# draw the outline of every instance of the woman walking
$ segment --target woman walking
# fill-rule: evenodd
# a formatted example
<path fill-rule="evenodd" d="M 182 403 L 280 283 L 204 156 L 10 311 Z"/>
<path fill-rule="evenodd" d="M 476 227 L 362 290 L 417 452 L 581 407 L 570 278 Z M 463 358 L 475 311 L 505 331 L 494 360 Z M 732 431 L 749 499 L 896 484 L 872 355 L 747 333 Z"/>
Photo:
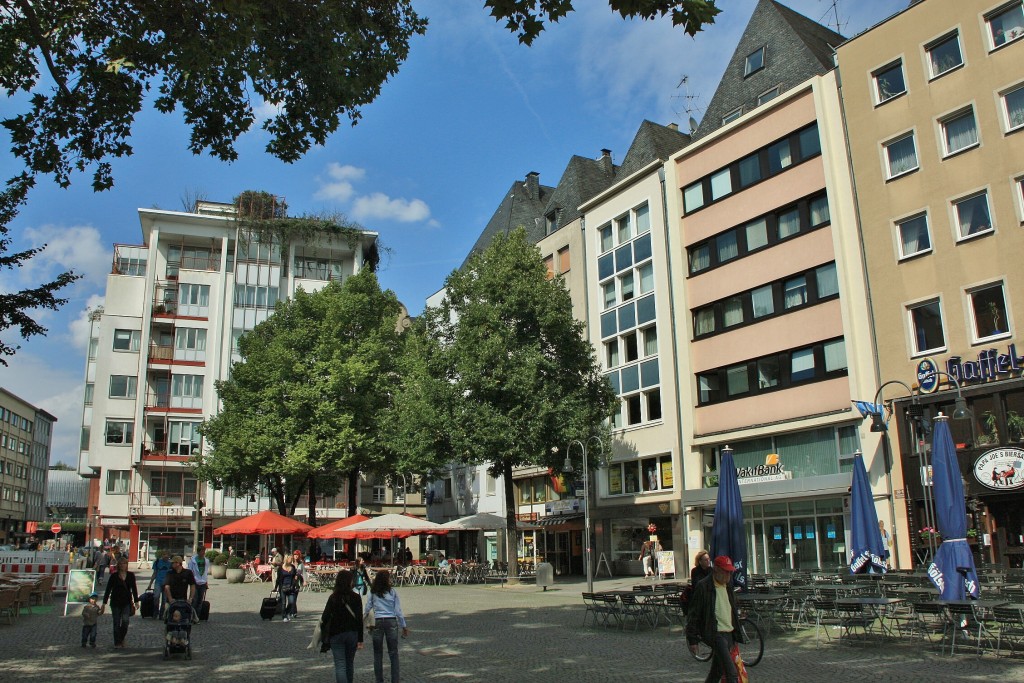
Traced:
<path fill-rule="evenodd" d="M 375 616 L 375 625 L 373 629 L 374 669 L 376 683 L 384 683 L 383 672 L 383 645 L 386 638 L 390 662 L 391 683 L 399 683 L 400 672 L 398 646 L 398 632 L 400 628 L 403 639 L 408 636 L 408 629 L 398 596 L 391 584 L 390 571 L 382 569 L 375 574 L 371 587 L 371 593 L 364 609 L 364 617 L 373 609 Z"/>
<path fill-rule="evenodd" d="M 321 618 L 322 640 L 328 641 L 334 660 L 336 683 L 353 683 L 355 654 L 358 649 L 362 649 L 364 634 L 362 616 L 362 600 L 352 589 L 353 576 L 349 570 L 343 570 L 338 573 L 333 591 L 328 600 Z"/>
<path fill-rule="evenodd" d="M 107 584 L 101 608 L 101 613 L 109 601 L 113 620 L 114 647 L 123 648 L 130 617 L 139 608 L 139 597 L 134 573 L 128 571 L 128 561 L 127 557 L 121 557 L 116 563 L 116 572 L 112 574 Z"/>
<path fill-rule="evenodd" d="M 357 593 L 363 596 L 367 595 L 368 590 L 371 582 L 365 562 L 362 557 L 358 557 L 356 561 L 355 574 L 353 590 Z"/>
<path fill-rule="evenodd" d="M 285 555 L 277 575 L 275 586 L 285 604 L 283 621 L 288 623 L 297 613 L 297 594 L 304 580 L 297 568 L 293 563 L 290 555 Z"/>

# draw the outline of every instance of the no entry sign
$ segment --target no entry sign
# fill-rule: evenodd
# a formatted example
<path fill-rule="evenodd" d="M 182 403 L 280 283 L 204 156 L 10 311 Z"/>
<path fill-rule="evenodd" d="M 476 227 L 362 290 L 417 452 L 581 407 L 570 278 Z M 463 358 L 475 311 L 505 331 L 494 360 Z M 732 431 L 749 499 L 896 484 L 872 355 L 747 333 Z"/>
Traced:
<path fill-rule="evenodd" d="M 54 534 L 58 534 L 60 533 L 62 528 L 60 524 L 58 523 L 54 523 L 50 528 L 51 532 Z"/>

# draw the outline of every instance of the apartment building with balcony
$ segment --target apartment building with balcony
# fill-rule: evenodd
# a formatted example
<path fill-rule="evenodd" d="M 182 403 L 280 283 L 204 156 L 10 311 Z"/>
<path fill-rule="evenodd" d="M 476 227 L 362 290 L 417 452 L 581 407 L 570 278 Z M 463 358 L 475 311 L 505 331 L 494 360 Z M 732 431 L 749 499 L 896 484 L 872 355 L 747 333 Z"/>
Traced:
<path fill-rule="evenodd" d="M 922 560 L 926 546 L 917 530 L 929 525 L 928 497 L 920 471 L 928 464 L 931 421 L 939 412 L 952 415 L 958 392 L 967 400 L 968 420 L 950 420 L 965 486 L 968 526 L 977 530 L 976 561 L 1020 565 L 1024 555 L 1024 506 L 1020 499 L 1024 476 L 1016 465 L 1024 458 L 1024 332 L 1024 278 L 1018 257 L 1024 250 L 1024 31 L 1024 7 L 1021 2 L 926 0 L 915 3 L 838 47 L 837 61 L 857 194 L 880 380 L 904 383 L 887 386 L 883 399 L 896 401 L 896 415 L 889 422 L 896 464 L 894 476 L 898 510 L 905 519 L 895 535 L 900 554 Z"/>
<path fill-rule="evenodd" d="M 245 492 L 213 489 L 195 478 L 187 464 L 190 457 L 204 448 L 198 425 L 216 412 L 219 403 L 213 383 L 229 376 L 231 363 L 238 360 L 237 339 L 268 317 L 279 299 L 291 296 L 299 287 L 311 292 L 358 272 L 376 253 L 376 233 L 364 232 L 354 240 L 328 234 L 282 242 L 281 236 L 257 233 L 235 217 L 234 205 L 200 201 L 191 213 L 140 208 L 141 244 L 116 244 L 103 307 L 92 314 L 78 473 L 93 478 L 89 515 L 94 537 L 128 538 L 133 561 L 141 549 L 183 551 L 192 546 L 192 513 L 199 500 L 205 504 L 203 538 L 208 544 L 212 528 L 226 520 L 270 507 L 269 497 Z M 341 517 L 348 511 L 336 507 L 341 497 L 323 500 L 325 514 Z"/>

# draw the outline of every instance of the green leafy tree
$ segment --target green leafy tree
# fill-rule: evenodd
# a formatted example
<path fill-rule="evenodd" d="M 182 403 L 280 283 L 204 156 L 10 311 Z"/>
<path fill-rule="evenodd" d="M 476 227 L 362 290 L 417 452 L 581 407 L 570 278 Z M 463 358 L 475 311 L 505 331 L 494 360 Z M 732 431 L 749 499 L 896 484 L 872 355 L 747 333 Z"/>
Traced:
<path fill-rule="evenodd" d="M 112 160 L 133 154 L 130 131 L 146 100 L 164 114 L 180 108 L 191 131 L 189 150 L 229 161 L 237 159 L 236 140 L 256 123 L 270 134 L 267 152 L 289 163 L 302 157 L 313 144 L 323 144 L 345 119 L 355 126 L 361 116 L 361 108 L 375 100 L 387 79 L 395 75 L 408 55 L 412 36 L 425 33 L 427 22 L 413 11 L 411 0 L 349 1 L 345 0 L 0 0 L 0 88 L 21 111 L 0 122 L 9 134 L 12 153 L 23 165 L 0 192 L 0 270 L 22 267 L 39 249 L 4 256 L 10 247 L 9 228 L 39 176 L 51 176 L 62 187 L 69 186 L 74 172 L 90 172 L 96 192 L 113 187 Z M 23 339 L 47 332 L 30 315 L 35 308 L 56 309 L 67 302 L 55 294 L 79 277 L 69 270 L 42 286 L 0 296 L 0 331 L 17 326 Z M 572 0 L 484 0 L 484 6 L 529 46 L 543 30 L 545 21 L 556 22 L 572 10 Z M 692 36 L 715 17 L 715 0 L 609 0 L 609 7 L 622 15 L 651 19 L 668 16 Z M 276 105 L 276 112 L 258 123 L 254 109 L 264 101 Z M 0 364 L 17 349 L 0 343 Z"/>
<path fill-rule="evenodd" d="M 392 291 L 381 291 L 375 275 L 365 269 L 340 285 L 333 282 L 314 294 L 299 290 L 291 300 L 279 303 L 273 315 L 239 340 L 240 362 L 233 365 L 231 379 L 216 383 L 223 409 L 200 428 L 210 447 L 210 453 L 195 456 L 193 463 L 200 479 L 249 491 L 261 483 L 267 486 L 281 514 L 294 514 L 299 495 L 310 492 L 310 518 L 315 520 L 315 490 L 331 486 L 336 490 L 342 479 L 357 480 L 361 469 L 381 469 L 387 454 L 381 442 L 378 424 L 396 382 L 395 366 L 401 355 L 402 336 L 397 323 L 403 309 Z"/>
<path fill-rule="evenodd" d="M 397 450 L 414 454 L 421 464 L 433 457 L 435 468 L 452 461 L 470 464 L 489 463 L 490 475 L 504 479 L 509 549 L 515 547 L 515 498 L 512 483 L 513 469 L 526 466 L 545 466 L 559 472 L 564 461 L 551 448 L 594 435 L 608 441 L 607 421 L 618 401 L 607 379 L 600 372 L 593 348 L 583 337 L 584 325 L 573 318 L 570 296 L 560 280 L 548 280 L 539 250 L 527 240 L 525 230 L 519 228 L 509 236 L 499 236 L 486 251 L 473 256 L 463 269 L 454 272 L 446 279 L 446 297 L 441 307 L 426 310 L 419 340 L 406 348 L 413 359 L 405 362 L 416 371 L 405 375 L 396 398 L 389 432 Z M 515 562 L 510 562 L 510 572 L 515 576 Z"/>

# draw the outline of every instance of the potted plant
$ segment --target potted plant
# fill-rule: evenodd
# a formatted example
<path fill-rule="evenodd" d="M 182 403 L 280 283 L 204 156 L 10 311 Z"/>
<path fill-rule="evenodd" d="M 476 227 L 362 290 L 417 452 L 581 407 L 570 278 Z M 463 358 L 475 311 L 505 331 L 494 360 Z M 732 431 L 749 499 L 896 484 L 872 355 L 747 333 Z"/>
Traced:
<path fill-rule="evenodd" d="M 244 580 L 245 570 L 241 568 L 243 561 L 241 557 L 233 556 L 228 559 L 226 567 L 225 576 L 228 583 L 242 583 Z"/>
<path fill-rule="evenodd" d="M 1007 428 L 1009 441 L 1020 441 L 1024 440 L 1024 417 L 1014 411 L 1010 410 L 1006 415 Z"/>
<path fill-rule="evenodd" d="M 936 544 L 941 543 L 941 536 L 938 530 L 931 527 L 925 527 L 919 530 L 919 535 L 923 544 L 927 544 L 930 539 L 934 539 Z"/>
<path fill-rule="evenodd" d="M 206 554 L 209 559 L 211 554 L 215 556 L 209 561 L 211 562 L 210 571 L 210 577 L 218 579 L 222 579 L 226 578 L 226 573 L 228 557 L 226 553 L 217 553 L 215 552 Z"/>

